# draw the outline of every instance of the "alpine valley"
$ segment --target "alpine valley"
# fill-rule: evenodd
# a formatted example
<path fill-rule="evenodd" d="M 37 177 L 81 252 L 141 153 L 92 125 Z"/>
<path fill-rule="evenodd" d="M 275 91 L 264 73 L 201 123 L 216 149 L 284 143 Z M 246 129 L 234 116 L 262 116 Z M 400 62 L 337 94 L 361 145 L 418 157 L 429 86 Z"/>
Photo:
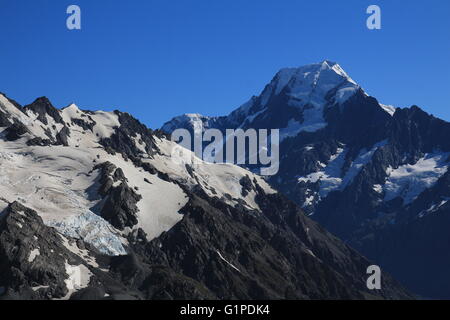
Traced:
<path fill-rule="evenodd" d="M 329 61 L 299 67 L 280 70 L 259 96 L 255 96 L 228 116 L 208 117 L 197 114 L 188 114 L 176 117 L 162 126 L 162 131 L 172 133 L 175 129 L 182 128 L 194 131 L 194 127 L 213 128 L 223 131 L 227 129 L 280 129 L 280 168 L 277 174 L 266 179 L 270 186 L 297 204 L 308 216 L 356 250 L 390 273 L 410 290 L 424 298 L 450 298 L 450 254 L 450 173 L 448 169 L 450 161 L 450 123 L 434 117 L 416 106 L 402 109 L 382 104 L 368 94 L 336 63 Z M 249 171 L 258 172 L 256 166 L 248 166 Z"/>

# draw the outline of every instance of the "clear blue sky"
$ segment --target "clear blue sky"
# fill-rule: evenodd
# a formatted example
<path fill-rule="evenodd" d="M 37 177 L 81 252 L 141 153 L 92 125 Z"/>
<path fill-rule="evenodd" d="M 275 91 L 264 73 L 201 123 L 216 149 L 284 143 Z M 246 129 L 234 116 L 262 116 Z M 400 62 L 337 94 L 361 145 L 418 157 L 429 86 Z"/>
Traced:
<path fill-rule="evenodd" d="M 262 90 L 264 86 L 281 67 L 302 65 L 327 59 L 336 61 L 370 94 L 378 98 L 383 103 L 403 107 L 417 104 L 427 111 L 450 121 L 450 0 L 344 0 L 294 0 L 127 0 L 0 0 L 0 90 L 23 104 L 29 103 L 39 96 L 48 96 L 58 108 L 75 101 L 81 108 L 128 111 L 152 128 L 158 127 L 175 115 L 194 112 L 209 115 L 223 115 L 231 111 Z M 379 4 L 382 10 L 382 31 L 371 31 L 366 28 L 366 8 L 371 4 Z M 69 31 L 66 27 L 66 8 L 71 4 L 80 5 L 82 12 L 82 31 Z"/>

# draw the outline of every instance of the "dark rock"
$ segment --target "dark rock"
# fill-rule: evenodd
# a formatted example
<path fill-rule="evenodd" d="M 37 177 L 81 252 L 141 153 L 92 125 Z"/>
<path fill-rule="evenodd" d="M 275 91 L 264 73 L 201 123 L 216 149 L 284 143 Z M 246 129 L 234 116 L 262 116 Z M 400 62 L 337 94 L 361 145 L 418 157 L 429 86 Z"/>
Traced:
<path fill-rule="evenodd" d="M 89 119 L 90 121 L 88 122 L 82 119 L 72 119 L 72 121 L 74 124 L 79 126 L 85 130 L 91 130 L 89 131 L 93 132 L 93 129 L 96 124 L 96 123 L 89 115 Z"/>
<path fill-rule="evenodd" d="M 16 121 L 13 121 L 15 122 L 4 131 L 6 139 L 9 141 L 15 141 L 19 139 L 24 135 L 30 132 L 26 126 L 20 122 Z"/>
<path fill-rule="evenodd" d="M 60 111 L 53 106 L 49 100 L 45 97 L 37 98 L 32 104 L 24 106 L 24 110 L 30 110 L 37 114 L 39 119 L 43 124 L 47 125 L 48 123 L 46 116 L 48 116 L 54 119 L 56 123 L 65 124 L 60 114 Z"/>
<path fill-rule="evenodd" d="M 70 135 L 70 131 L 68 127 L 66 126 L 64 126 L 59 132 L 56 136 L 57 145 L 58 144 L 65 146 L 68 146 L 68 138 Z"/>
<path fill-rule="evenodd" d="M 62 244 L 62 239 L 55 230 L 44 225 L 41 219 L 36 212 L 15 202 L 10 204 L 0 221 L 0 287 L 7 287 L 6 298 L 18 296 L 33 299 L 40 299 L 48 297 L 59 298 L 65 296 L 68 292 L 64 281 L 67 277 L 65 266 L 66 261 L 73 261 L 73 257 Z M 32 287 L 44 286 L 46 290 L 33 291 Z"/>
<path fill-rule="evenodd" d="M 99 182 L 100 182 L 100 187 L 98 191 L 104 198 L 101 208 L 97 209 L 102 217 L 111 223 L 115 227 L 122 231 L 126 227 L 132 227 L 138 223 L 137 216 L 138 208 L 137 203 L 143 198 L 128 186 L 126 178 L 122 170 L 111 163 L 105 162 L 94 167 L 94 169 L 100 169 L 101 171 Z M 114 182 L 120 182 L 120 185 L 114 186 Z"/>
<path fill-rule="evenodd" d="M 43 139 L 39 137 L 35 137 L 27 141 L 27 145 L 30 146 L 48 146 L 52 145 L 52 141 L 48 139 Z"/>
<path fill-rule="evenodd" d="M 6 114 L 1 111 L 0 112 L 0 127 L 7 127 L 11 125 L 12 123 L 9 119 L 9 118 Z"/>

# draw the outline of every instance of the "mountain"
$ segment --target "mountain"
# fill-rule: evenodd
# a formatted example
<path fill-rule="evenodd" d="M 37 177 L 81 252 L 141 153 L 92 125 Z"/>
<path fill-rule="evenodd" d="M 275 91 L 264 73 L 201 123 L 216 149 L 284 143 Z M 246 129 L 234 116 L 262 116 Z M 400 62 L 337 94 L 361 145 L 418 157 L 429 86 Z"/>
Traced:
<path fill-rule="evenodd" d="M 387 274 L 382 274 L 382 290 L 369 290 L 366 285 L 367 269 L 372 263 L 308 218 L 296 204 L 275 191 L 264 179 L 238 166 L 206 163 L 193 156 L 187 159 L 174 152 L 178 147 L 164 132 L 150 130 L 127 113 L 80 110 L 74 103 L 59 111 L 45 96 L 24 107 L 0 93 L 0 299 L 295 299 L 409 299 L 414 297 Z"/>
<path fill-rule="evenodd" d="M 368 94 L 336 63 L 328 61 L 297 68 L 281 69 L 259 95 L 252 97 L 249 101 L 228 116 L 218 117 L 204 117 L 197 114 L 177 117 L 165 124 L 161 130 L 170 133 L 177 128 L 193 130 L 194 126 L 220 129 L 280 129 L 280 168 L 277 174 L 266 179 L 270 185 L 299 205 L 309 216 L 345 242 L 390 272 L 415 292 L 430 298 L 450 298 L 450 278 L 445 274 L 450 267 L 450 257 L 444 253 L 450 249 L 450 236 L 447 230 L 450 222 L 450 189 L 448 167 L 450 159 L 450 124 L 431 115 L 416 106 L 402 109 L 382 104 Z"/>

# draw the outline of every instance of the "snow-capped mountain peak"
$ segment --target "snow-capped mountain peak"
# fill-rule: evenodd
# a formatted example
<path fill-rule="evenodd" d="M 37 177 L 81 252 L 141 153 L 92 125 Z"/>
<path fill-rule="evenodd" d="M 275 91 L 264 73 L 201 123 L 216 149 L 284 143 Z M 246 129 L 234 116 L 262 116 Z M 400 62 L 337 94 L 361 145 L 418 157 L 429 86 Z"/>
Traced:
<path fill-rule="evenodd" d="M 261 103 L 264 107 L 268 103 L 271 97 L 281 95 L 283 92 L 295 101 L 296 106 L 301 107 L 310 104 L 317 106 L 322 106 L 330 102 L 343 103 L 361 87 L 352 79 L 347 74 L 337 63 L 326 60 L 322 62 L 311 64 L 296 68 L 285 68 L 280 70 L 268 86 L 266 87 L 261 96 L 262 100 Z M 334 102 L 330 98 L 328 94 L 334 91 Z"/>
<path fill-rule="evenodd" d="M 163 126 L 162 130 L 170 133 L 179 128 L 193 129 L 201 124 L 205 128 L 217 128 L 221 130 L 228 128 L 267 128 L 280 129 L 281 140 L 295 136 L 302 132 L 315 132 L 328 126 L 325 113 L 330 109 L 334 107 L 344 108 L 350 99 L 356 95 L 367 97 L 367 95 L 361 88 L 344 70 L 338 63 L 327 60 L 321 62 L 293 68 L 284 68 L 280 70 L 263 90 L 259 96 L 254 96 L 247 102 L 227 116 L 221 117 L 206 117 L 196 114 L 191 114 L 175 117 Z M 380 105 L 380 110 L 384 110 Z"/>

